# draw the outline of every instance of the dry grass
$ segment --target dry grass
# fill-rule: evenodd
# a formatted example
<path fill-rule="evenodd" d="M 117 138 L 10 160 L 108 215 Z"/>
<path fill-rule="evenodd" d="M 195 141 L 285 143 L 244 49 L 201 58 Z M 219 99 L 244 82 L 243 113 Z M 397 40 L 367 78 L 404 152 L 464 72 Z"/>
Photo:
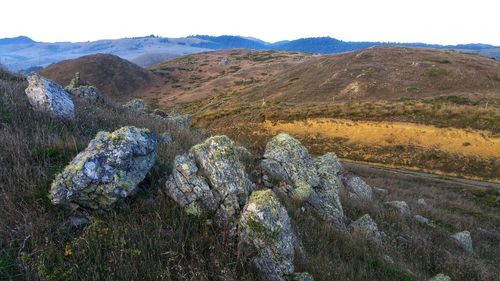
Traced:
<path fill-rule="evenodd" d="M 97 107 L 78 102 L 75 122 L 55 120 L 45 114 L 32 111 L 23 93 L 25 85 L 22 78 L 0 73 L 0 195 L 0 280 L 257 280 L 256 274 L 239 263 L 236 254 L 235 241 L 204 221 L 188 216 L 163 192 L 164 181 L 170 170 L 173 158 L 204 138 L 203 134 L 195 130 L 168 126 L 140 114 L 132 114 L 112 105 Z M 390 198 L 407 200 L 414 212 L 431 218 L 439 227 L 432 229 L 401 219 L 385 209 L 379 202 L 372 206 L 366 204 L 344 203 L 345 210 L 350 218 L 356 218 L 365 213 L 370 213 L 389 237 L 383 245 L 375 246 L 368 244 L 363 237 L 341 235 L 292 202 L 285 201 L 293 221 L 293 226 L 303 245 L 303 251 L 298 253 L 296 263 L 297 271 L 307 271 L 313 274 L 316 280 L 422 280 L 438 272 L 444 272 L 452 276 L 453 280 L 494 280 L 500 273 L 497 267 L 500 219 L 498 215 L 498 194 L 482 189 L 463 189 L 437 182 L 417 180 L 357 169 L 355 172 L 365 177 L 371 185 L 390 189 Z M 132 125 L 149 128 L 156 133 L 169 132 L 174 136 L 174 145 L 159 145 L 157 162 L 140 187 L 139 193 L 114 210 L 106 213 L 90 212 L 91 224 L 82 230 L 67 228 L 64 223 L 74 214 L 71 210 L 51 205 L 47 197 L 49 187 L 54 177 L 77 153 L 83 149 L 99 130 L 113 130 L 124 125 Z M 471 229 L 476 254 L 470 258 L 448 240 L 448 234 L 463 229 Z M 255 170 L 260 158 L 256 157 L 245 161 L 254 180 L 260 176 Z M 389 254 L 396 262 L 394 266 L 382 262 L 382 254 Z M 417 206 L 414 200 L 419 197 L 427 198 L 428 207 Z M 261 155 L 262 147 L 254 144 L 255 155 Z M 478 231 L 478 226 L 492 232 L 493 236 Z"/>

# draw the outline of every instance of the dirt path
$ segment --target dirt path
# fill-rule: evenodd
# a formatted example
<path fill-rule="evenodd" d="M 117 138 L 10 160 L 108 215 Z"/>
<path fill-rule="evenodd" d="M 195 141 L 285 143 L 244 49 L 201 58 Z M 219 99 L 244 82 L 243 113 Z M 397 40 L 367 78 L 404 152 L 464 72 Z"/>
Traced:
<path fill-rule="evenodd" d="M 392 168 L 383 167 L 369 164 L 365 163 L 356 162 L 346 159 L 342 159 L 342 161 L 347 168 L 352 167 L 361 167 L 369 169 L 381 170 L 387 172 L 401 174 L 429 179 L 432 179 L 436 181 L 445 182 L 464 185 L 467 186 L 481 187 L 490 188 L 495 188 L 500 189 L 500 184 L 491 182 L 482 181 L 445 176 L 427 173 L 407 170 Z"/>

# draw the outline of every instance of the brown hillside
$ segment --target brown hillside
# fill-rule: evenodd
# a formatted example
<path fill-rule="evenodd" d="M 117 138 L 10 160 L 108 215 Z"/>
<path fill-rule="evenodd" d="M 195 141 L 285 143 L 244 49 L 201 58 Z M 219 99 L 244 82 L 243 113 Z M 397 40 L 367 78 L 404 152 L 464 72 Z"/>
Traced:
<path fill-rule="evenodd" d="M 500 94 L 500 62 L 477 55 L 466 54 L 452 51 L 443 51 L 427 49 L 394 47 L 377 47 L 339 55 L 317 56 L 302 63 L 286 69 L 262 85 L 258 85 L 244 93 L 248 100 L 257 97 L 273 97 L 278 100 L 292 102 L 342 100 L 340 101 L 396 100 L 403 98 L 421 98 L 452 94 L 457 95 L 474 93 L 491 94 Z"/>
<path fill-rule="evenodd" d="M 104 95 L 116 100 L 128 100 L 136 93 L 151 83 L 154 79 L 154 74 L 128 61 L 113 55 L 105 54 L 97 54 L 81 57 L 76 59 L 66 60 L 49 66 L 41 71 L 41 74 L 63 85 L 67 85 L 74 76 L 75 72 L 80 72 L 82 78 L 98 87 Z"/>
<path fill-rule="evenodd" d="M 158 101 L 161 106 L 168 107 L 209 98 L 217 100 L 220 94 L 225 94 L 224 100 L 228 100 L 227 94 L 236 97 L 235 102 L 269 101 L 273 100 L 283 102 L 311 102 L 397 100 L 404 98 L 423 98 L 454 95 L 462 96 L 479 95 L 483 98 L 498 100 L 500 91 L 500 65 L 498 61 L 477 55 L 448 51 L 418 48 L 390 47 L 376 47 L 364 50 L 337 55 L 309 55 L 297 53 L 266 51 L 231 50 L 202 53 L 179 58 L 151 67 L 154 72 L 161 74 L 160 82 L 142 93 L 145 98 Z"/>

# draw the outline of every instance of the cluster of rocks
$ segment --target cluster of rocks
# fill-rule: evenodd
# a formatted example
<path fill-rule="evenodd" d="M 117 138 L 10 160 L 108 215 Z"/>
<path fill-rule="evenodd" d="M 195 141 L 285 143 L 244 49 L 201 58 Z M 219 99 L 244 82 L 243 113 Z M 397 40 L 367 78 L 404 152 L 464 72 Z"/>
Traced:
<path fill-rule="evenodd" d="M 181 114 L 177 109 L 172 109 L 170 113 L 167 114 L 165 111 L 158 109 L 154 109 L 152 112 L 148 109 L 143 99 L 135 98 L 128 102 L 123 105 L 125 109 L 143 113 L 149 113 L 150 116 L 160 121 L 180 126 L 189 127 L 192 117 L 187 114 Z"/>
<path fill-rule="evenodd" d="M 263 182 L 267 187 L 277 187 L 276 190 L 312 209 L 316 213 L 322 218 L 330 222 L 338 229 L 342 231 L 346 230 L 345 218 L 340 200 L 339 194 L 341 186 L 340 172 L 341 166 L 335 154 L 329 153 L 315 159 L 311 158 L 306 148 L 297 140 L 286 134 L 283 133 L 276 136 L 268 143 L 261 163 L 261 167 L 264 173 Z"/>
<path fill-rule="evenodd" d="M 378 229 L 377 223 L 367 214 L 351 222 L 343 212 L 340 193 L 345 193 L 348 200 L 368 201 L 373 200 L 375 194 L 386 196 L 387 190 L 370 187 L 362 178 L 346 174 L 337 156 L 333 152 L 313 158 L 299 141 L 286 134 L 279 134 L 269 141 L 259 166 L 262 172 L 259 182 L 264 185 L 259 187 L 250 180 L 242 161 L 250 152 L 238 146 L 226 136 L 214 136 L 191 148 L 188 152 L 175 157 L 173 170 L 166 182 L 166 193 L 189 214 L 211 218 L 218 227 L 226 229 L 238 239 L 239 256 L 258 271 L 264 280 L 313 280 L 309 273 L 295 273 L 293 261 L 295 253 L 300 247 L 290 222 L 290 218 L 279 198 L 288 198 L 297 202 L 342 232 L 363 234 L 370 242 L 381 243 L 386 235 Z M 56 177 L 50 189 L 51 203 L 83 208 L 106 210 L 136 192 L 139 186 L 155 162 L 158 141 L 169 144 L 173 141 L 171 135 L 164 134 L 158 139 L 150 130 L 133 127 L 123 127 L 113 132 L 99 132 L 84 151 L 80 152 Z M 36 74 L 28 77 L 29 84 L 26 93 L 35 110 L 46 111 L 57 117 L 68 119 L 74 118 L 74 108 L 71 98 L 59 85 Z M 469 231 L 462 231 L 450 237 L 469 254 L 473 254 L 472 240 Z M 405 201 L 387 201 L 384 206 L 405 218 L 411 218 L 411 211 Z M 92 86 L 81 82 L 78 74 L 66 89 L 76 97 L 86 98 L 85 90 Z M 177 113 L 166 114 L 156 109 L 151 115 L 174 122 L 175 118 L 188 119 Z M 137 99 L 128 103 L 126 107 L 137 111 L 147 111 L 143 101 Z M 89 221 L 85 218 L 75 217 L 66 223 L 72 227 L 80 227 Z M 419 223 L 430 225 L 430 219 L 415 214 L 414 219 Z M 437 275 L 431 280 L 447 280 L 445 275 Z M 425 201 L 419 199 L 418 203 L 425 206 Z"/>
<path fill-rule="evenodd" d="M 91 103 L 100 103 L 104 102 L 103 97 L 98 89 L 87 81 L 83 81 L 80 77 L 80 73 L 78 71 L 75 76 L 65 88 L 66 91 L 72 95 L 77 98 L 83 99 Z"/>

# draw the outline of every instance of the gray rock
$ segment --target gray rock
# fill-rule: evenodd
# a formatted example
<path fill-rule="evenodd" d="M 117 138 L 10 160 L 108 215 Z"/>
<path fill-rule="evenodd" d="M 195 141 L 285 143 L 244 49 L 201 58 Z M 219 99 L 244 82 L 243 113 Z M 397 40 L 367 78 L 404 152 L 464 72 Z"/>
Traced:
<path fill-rule="evenodd" d="M 176 110 L 174 109 L 168 114 L 161 110 L 156 109 L 149 115 L 161 121 L 179 126 L 189 127 L 192 118 L 190 115 L 186 114 L 182 114 Z"/>
<path fill-rule="evenodd" d="M 292 279 L 290 280 L 299 281 L 312 281 L 315 279 L 310 274 L 306 272 L 301 272 L 303 273 L 296 273 L 294 274 Z"/>
<path fill-rule="evenodd" d="M 390 202 L 385 202 L 386 205 L 390 207 L 398 213 L 403 216 L 410 216 L 411 214 L 410 208 L 409 208 L 408 204 L 404 201 L 388 201 Z"/>
<path fill-rule="evenodd" d="M 215 213 L 215 221 L 218 226 L 222 226 L 233 221 L 235 216 L 240 212 L 253 188 L 253 184 L 249 179 L 242 164 L 239 160 L 235 151 L 235 143 L 226 136 L 214 136 L 191 148 L 188 154 L 180 155 L 175 158 L 173 171 L 166 184 L 168 195 L 189 213 L 195 215 L 199 215 L 203 213 Z"/>
<path fill-rule="evenodd" d="M 138 111 L 146 111 L 146 106 L 144 100 L 137 98 L 131 100 L 122 106 L 126 109 Z"/>
<path fill-rule="evenodd" d="M 424 217 L 420 215 L 415 215 L 414 217 L 416 221 L 422 224 L 424 224 L 428 225 L 430 222 L 430 220 L 429 219 Z"/>
<path fill-rule="evenodd" d="M 50 80 L 44 78 L 37 74 L 32 74 L 26 78 L 29 84 L 25 91 L 29 101 L 33 108 L 38 111 L 47 112 L 56 117 L 64 119 L 74 119 L 74 106 L 73 102 L 64 89 L 56 83 Z"/>
<path fill-rule="evenodd" d="M 389 190 L 380 188 L 374 187 L 372 189 L 375 194 L 379 196 L 384 197 L 388 195 L 388 191 Z"/>
<path fill-rule="evenodd" d="M 379 232 L 377 224 L 373 220 L 368 214 L 366 214 L 361 217 L 355 221 L 350 224 L 348 228 L 350 232 L 355 233 L 355 232 L 360 233 L 364 235 L 370 240 L 377 243 L 381 241 L 382 237 L 381 233 Z"/>
<path fill-rule="evenodd" d="M 473 248 L 471 236 L 469 231 L 461 231 L 463 232 L 459 232 L 452 235 L 451 236 L 458 246 L 460 246 L 467 254 L 472 255 L 473 253 Z"/>
<path fill-rule="evenodd" d="M 164 132 L 166 133 L 162 133 L 160 137 L 160 141 L 164 144 L 168 145 L 172 143 L 173 142 L 173 138 L 172 138 L 171 134 Z"/>
<path fill-rule="evenodd" d="M 356 199 L 365 201 L 366 200 L 372 200 L 373 196 L 373 192 L 371 187 L 362 179 L 360 177 L 354 176 L 355 177 L 350 177 L 344 178 L 344 185 L 348 192 L 352 193 Z"/>
<path fill-rule="evenodd" d="M 165 111 L 158 109 L 154 109 L 152 113 L 150 114 L 165 118 L 167 117 L 167 113 L 165 113 Z"/>
<path fill-rule="evenodd" d="M 308 199 L 313 186 L 318 186 L 320 181 L 319 177 L 317 174 L 315 164 L 309 155 L 308 151 L 299 141 L 285 133 L 281 133 L 276 136 L 267 143 L 264 158 L 261 163 L 261 167 L 271 180 L 276 179 L 286 183 L 288 190 L 285 191 L 295 199 L 302 202 Z"/>
<path fill-rule="evenodd" d="M 267 144 L 264 158 L 261 163 L 261 167 L 265 173 L 263 179 L 266 186 L 274 185 L 276 181 L 284 183 L 278 187 L 279 191 L 308 206 L 323 219 L 330 222 L 338 229 L 342 231 L 346 231 L 345 218 L 340 200 L 339 193 L 341 182 L 339 176 L 341 169 L 341 165 L 335 154 L 329 153 L 314 160 L 310 157 L 306 148 L 297 139 L 283 133 L 276 136 Z"/>
<path fill-rule="evenodd" d="M 166 120 L 169 122 L 175 124 L 179 126 L 189 127 L 192 117 L 188 114 L 182 114 L 178 111 L 174 109 L 167 115 Z"/>
<path fill-rule="evenodd" d="M 427 204 L 424 198 L 420 198 L 417 200 L 417 204 L 425 206 L 426 204 L 427 206 Z"/>
<path fill-rule="evenodd" d="M 238 247 L 245 260 L 249 260 L 250 264 L 257 270 L 263 280 L 278 281 L 287 280 L 290 275 L 294 273 L 294 267 L 293 263 L 296 238 L 291 226 L 290 219 L 286 210 L 280 203 L 278 199 L 270 189 L 253 192 L 248 201 L 243 211 L 240 219 L 239 234 L 240 239 Z"/>
<path fill-rule="evenodd" d="M 389 265 L 394 265 L 395 262 L 394 261 L 392 257 L 388 255 L 383 255 L 383 257 L 382 258 L 385 263 Z"/>
<path fill-rule="evenodd" d="M 98 103 L 105 102 L 99 90 L 94 86 L 87 82 L 81 80 L 78 71 L 75 76 L 65 88 L 65 90 L 73 96 L 82 99 L 86 100 L 91 103 Z"/>
<path fill-rule="evenodd" d="M 438 274 L 433 277 L 427 280 L 430 281 L 451 281 L 451 278 L 448 276 L 442 273 L 440 273 Z"/>
<path fill-rule="evenodd" d="M 335 225 L 337 229 L 344 231 L 346 230 L 345 217 L 339 195 L 342 184 L 340 177 L 341 165 L 338 159 L 334 153 L 328 153 L 320 157 L 317 157 L 314 161 L 316 165 L 317 171 L 320 181 L 319 185 L 317 187 L 313 187 L 313 191 L 310 196 L 308 202 L 323 219 L 331 222 Z"/>
<path fill-rule="evenodd" d="M 105 132 L 99 132 L 84 151 L 78 154 L 62 172 L 58 174 L 51 187 L 50 196 L 53 204 L 62 204 L 67 205 L 74 203 L 80 206 L 96 209 L 108 209 L 115 203 L 135 192 L 138 184 L 143 180 L 154 163 L 156 156 L 156 138 L 149 130 L 132 127 L 124 127 L 111 133 Z"/>

